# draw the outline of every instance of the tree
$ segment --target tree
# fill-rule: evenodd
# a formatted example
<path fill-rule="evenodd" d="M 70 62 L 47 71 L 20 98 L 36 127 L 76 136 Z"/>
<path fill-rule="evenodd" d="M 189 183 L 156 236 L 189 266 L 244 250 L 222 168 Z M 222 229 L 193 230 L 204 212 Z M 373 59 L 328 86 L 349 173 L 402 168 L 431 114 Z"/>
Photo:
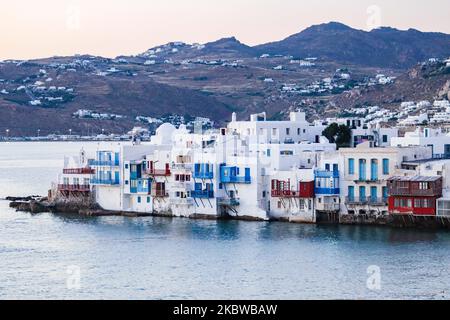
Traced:
<path fill-rule="evenodd" d="M 351 137 L 351 130 L 348 126 L 344 125 L 338 125 L 337 123 L 333 123 L 327 127 L 323 132 L 322 135 L 326 137 L 330 142 L 331 143 L 336 143 L 337 147 L 339 148 L 346 147 L 350 147 Z"/>

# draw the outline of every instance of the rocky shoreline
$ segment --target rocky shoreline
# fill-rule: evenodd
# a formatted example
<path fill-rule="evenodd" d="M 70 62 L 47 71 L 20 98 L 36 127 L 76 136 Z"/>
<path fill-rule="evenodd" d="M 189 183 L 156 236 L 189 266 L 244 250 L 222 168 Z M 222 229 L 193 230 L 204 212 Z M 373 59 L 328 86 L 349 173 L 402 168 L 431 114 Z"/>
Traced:
<path fill-rule="evenodd" d="M 74 214 L 83 217 L 99 217 L 112 216 L 135 217 L 163 217 L 172 218 L 176 217 L 169 212 L 165 213 L 146 213 L 124 212 L 104 210 L 99 206 L 91 202 L 84 202 L 53 200 L 52 202 L 48 197 L 34 196 L 29 196 L 25 197 L 8 197 L 4 199 L 9 202 L 9 207 L 21 212 L 27 212 L 32 214 L 47 213 Z M 342 215 L 337 219 L 317 221 L 317 224 L 351 225 L 356 226 L 372 226 L 402 228 L 411 228 L 435 230 L 438 229 L 450 229 L 450 219 L 442 217 L 395 216 L 372 216 L 366 215 L 362 216 L 346 215 Z M 206 220 L 231 220 L 254 221 L 263 221 L 263 220 L 250 217 L 216 217 L 201 215 L 191 215 L 189 219 Z M 292 223 L 305 224 L 303 222 L 292 219 L 280 218 L 282 219 L 274 219 L 269 221 L 276 221 Z"/>

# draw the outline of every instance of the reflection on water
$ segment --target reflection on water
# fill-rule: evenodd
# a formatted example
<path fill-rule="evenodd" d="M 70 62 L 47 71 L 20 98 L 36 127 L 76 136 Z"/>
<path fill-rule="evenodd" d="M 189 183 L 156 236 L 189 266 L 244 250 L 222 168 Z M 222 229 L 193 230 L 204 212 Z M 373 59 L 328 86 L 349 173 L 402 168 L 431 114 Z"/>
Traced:
<path fill-rule="evenodd" d="M 394 229 L 375 227 L 297 225 L 285 223 L 195 220 L 171 218 L 140 218 L 108 217 L 86 218 L 63 214 L 43 214 L 35 215 L 13 212 L 5 201 L 0 202 L 0 298 L 51 298 L 55 299 L 88 298 L 116 299 L 121 298 L 150 299 L 358 299 L 443 299 L 450 298 L 448 286 L 450 282 L 450 235 L 446 232 Z M 41 146 L 28 144 L 26 150 L 14 144 L 0 146 L 0 197 L 10 195 L 45 194 L 47 186 L 60 169 L 52 165 L 65 153 L 77 153 L 80 145 L 46 145 L 44 154 Z M 381 291 L 370 291 L 366 286 L 368 266 L 378 266 L 381 271 Z M 78 266 L 81 271 L 81 290 L 69 290 L 66 285 L 68 266 Z M 30 154 L 38 160 L 48 160 L 51 166 L 23 166 L 19 168 L 1 167 L 12 161 L 29 161 Z M 96 145 L 85 147 L 95 150 Z"/>

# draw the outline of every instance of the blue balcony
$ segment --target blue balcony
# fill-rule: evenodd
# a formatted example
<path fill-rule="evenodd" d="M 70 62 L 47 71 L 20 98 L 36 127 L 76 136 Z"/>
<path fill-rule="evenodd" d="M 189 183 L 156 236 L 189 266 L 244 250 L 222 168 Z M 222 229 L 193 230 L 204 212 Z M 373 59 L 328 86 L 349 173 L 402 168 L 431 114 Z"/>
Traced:
<path fill-rule="evenodd" d="M 339 178 L 339 171 L 335 171 L 321 170 L 316 170 L 315 173 L 315 177 L 318 178 Z"/>
<path fill-rule="evenodd" d="M 214 177 L 213 170 L 213 166 L 209 164 L 202 164 L 198 163 L 194 165 L 193 179 L 213 179 Z"/>
<path fill-rule="evenodd" d="M 119 165 L 119 160 L 109 160 L 105 161 L 95 160 L 89 160 L 89 166 L 93 167 L 97 166 L 98 167 L 102 166 L 111 167 L 118 167 Z"/>
<path fill-rule="evenodd" d="M 96 159 L 92 160 L 89 160 L 89 165 L 92 166 L 101 166 L 116 167 L 120 165 L 120 155 L 118 152 L 106 151 L 97 151 L 96 155 Z"/>
<path fill-rule="evenodd" d="M 323 187 L 325 188 L 317 187 L 316 186 L 315 191 L 316 195 L 340 195 L 340 188 L 329 188 Z"/>
<path fill-rule="evenodd" d="M 119 185 L 120 183 L 120 181 L 115 179 L 106 179 L 94 178 L 90 180 L 90 184 L 93 185 Z"/>
<path fill-rule="evenodd" d="M 214 198 L 214 191 L 204 190 L 193 190 L 195 191 L 191 191 L 191 196 L 192 198 L 205 199 L 209 199 Z"/>
<path fill-rule="evenodd" d="M 239 169 L 236 167 L 221 166 L 220 173 L 220 179 L 221 183 L 228 183 L 247 184 L 251 184 L 250 168 L 246 168 L 245 171 L 245 176 L 239 176 Z"/>
<path fill-rule="evenodd" d="M 137 180 L 133 180 L 137 182 L 135 184 L 132 179 L 131 185 L 133 185 L 134 186 L 130 187 L 130 192 L 133 193 L 137 193 L 150 194 L 151 192 L 151 181 L 148 179 L 139 179 Z"/>
<path fill-rule="evenodd" d="M 315 191 L 316 195 L 340 195 L 339 180 L 339 171 L 315 170 Z"/>

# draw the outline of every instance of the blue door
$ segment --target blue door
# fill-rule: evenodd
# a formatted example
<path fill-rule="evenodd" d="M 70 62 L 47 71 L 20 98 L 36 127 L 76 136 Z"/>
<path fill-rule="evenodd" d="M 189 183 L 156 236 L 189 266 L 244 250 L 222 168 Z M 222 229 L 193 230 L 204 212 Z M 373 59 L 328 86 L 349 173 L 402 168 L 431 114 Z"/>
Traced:
<path fill-rule="evenodd" d="M 378 160 L 376 159 L 372 159 L 371 162 L 371 180 L 374 181 L 378 180 Z"/>
<path fill-rule="evenodd" d="M 365 186 L 361 186 L 359 189 L 360 202 L 361 201 L 366 201 L 366 188 Z"/>
<path fill-rule="evenodd" d="M 245 168 L 245 177 L 246 181 L 249 181 L 250 179 L 250 168 Z"/>
<path fill-rule="evenodd" d="M 366 160 L 364 159 L 360 159 L 359 162 L 359 180 L 361 181 L 365 181 L 366 179 Z"/>
<path fill-rule="evenodd" d="M 349 186 L 348 189 L 348 198 L 350 202 L 354 202 L 355 198 L 355 190 L 354 186 Z"/>
<path fill-rule="evenodd" d="M 371 187 L 371 202 L 374 203 L 377 201 L 377 187 Z"/>
<path fill-rule="evenodd" d="M 339 170 L 338 164 L 333 164 L 333 172 L 338 172 Z"/>
<path fill-rule="evenodd" d="M 383 200 L 386 201 L 387 201 L 388 197 L 388 187 L 383 187 L 382 190 L 383 196 Z"/>

